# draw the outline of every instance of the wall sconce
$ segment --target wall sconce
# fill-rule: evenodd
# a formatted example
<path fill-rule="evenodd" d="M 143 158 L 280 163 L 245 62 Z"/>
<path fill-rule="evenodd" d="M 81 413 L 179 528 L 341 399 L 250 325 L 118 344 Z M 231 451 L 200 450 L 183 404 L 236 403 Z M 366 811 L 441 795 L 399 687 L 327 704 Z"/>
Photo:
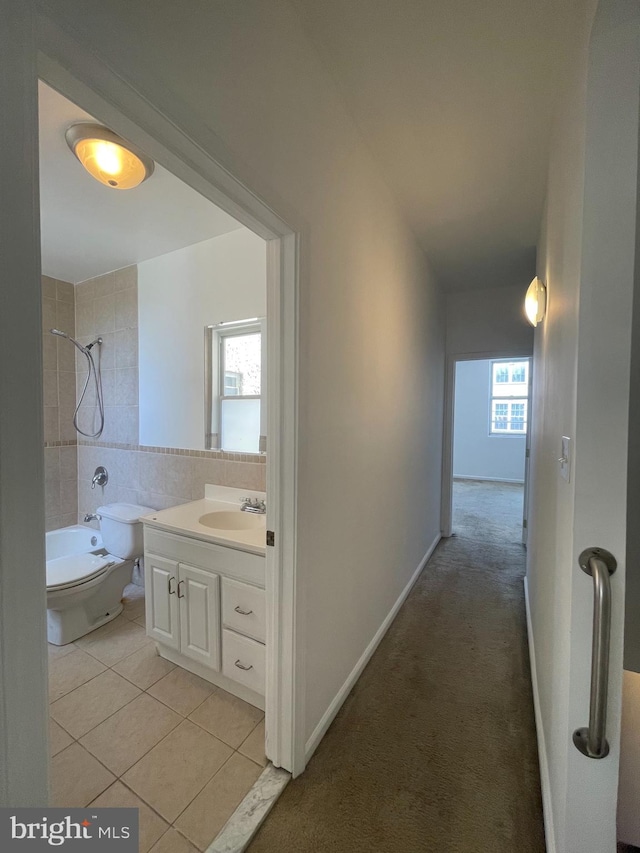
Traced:
<path fill-rule="evenodd" d="M 525 313 L 530 324 L 535 327 L 543 320 L 546 312 L 546 287 L 539 277 L 535 277 L 529 286 L 526 294 L 525 303 Z"/>
<path fill-rule="evenodd" d="M 77 123 L 67 129 L 65 136 L 68 145 L 85 169 L 97 180 L 106 186 L 116 189 L 129 189 L 137 186 L 150 177 L 154 170 L 154 162 L 137 148 L 107 128 L 93 123 Z"/>

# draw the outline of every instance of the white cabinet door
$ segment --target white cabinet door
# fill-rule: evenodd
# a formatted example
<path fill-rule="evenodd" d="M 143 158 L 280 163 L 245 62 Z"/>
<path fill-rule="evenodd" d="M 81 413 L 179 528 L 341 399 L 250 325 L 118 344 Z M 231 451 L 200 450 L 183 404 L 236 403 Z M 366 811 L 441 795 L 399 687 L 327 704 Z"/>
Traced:
<path fill-rule="evenodd" d="M 219 576 L 207 571 L 180 563 L 179 568 L 180 631 L 181 635 L 180 651 L 186 656 L 216 671 L 220 671 L 220 607 Z"/>
<path fill-rule="evenodd" d="M 179 649 L 180 641 L 178 590 L 178 563 L 146 552 L 145 557 L 146 617 L 146 629 L 149 636 L 174 649 Z"/>

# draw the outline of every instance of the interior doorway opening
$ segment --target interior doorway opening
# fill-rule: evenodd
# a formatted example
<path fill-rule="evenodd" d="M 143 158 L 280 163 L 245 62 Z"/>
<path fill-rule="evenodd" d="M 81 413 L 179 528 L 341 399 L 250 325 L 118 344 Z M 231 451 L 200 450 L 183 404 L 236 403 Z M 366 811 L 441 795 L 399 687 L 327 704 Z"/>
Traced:
<path fill-rule="evenodd" d="M 476 359 L 456 362 L 453 437 L 453 533 L 476 538 L 496 538 L 508 542 L 522 542 L 526 445 L 529 401 L 529 359 Z"/>
<path fill-rule="evenodd" d="M 531 398 L 531 359 L 528 354 L 514 355 L 484 353 L 450 358 L 447 374 L 447 406 L 443 468 L 442 530 L 444 536 L 462 535 L 476 539 L 490 538 L 502 543 L 526 543 L 527 527 L 527 479 L 529 452 L 529 430 Z"/>
<path fill-rule="evenodd" d="M 120 194 L 78 167 L 67 144 L 68 129 L 101 128 L 97 119 L 41 81 L 39 85 L 40 199 L 43 329 L 46 562 L 52 807 L 138 806 L 142 838 L 153 838 L 173 827 L 198 846 L 208 845 L 265 768 L 265 528 L 267 413 L 267 242 L 161 166 L 152 162 L 149 180 Z M 216 509 L 228 512 L 231 522 L 255 532 L 230 534 L 216 527 L 180 537 L 180 524 L 169 524 L 173 539 L 151 527 L 171 513 L 187 512 L 191 521 Z M 198 825 L 194 816 L 207 797 L 222 801 L 232 788 L 229 766 L 238 768 L 243 778 L 227 808 L 215 818 Z M 184 773 L 172 772 L 172 803 L 150 779 L 167 779 L 158 766 L 178 747 L 184 759 Z M 90 383 L 84 359 L 76 360 L 73 346 L 90 360 L 95 383 Z M 190 796 L 208 777 L 206 793 Z M 151 806 L 159 818 L 151 818 L 141 802 Z M 197 773 L 198 757 L 209 751 Z M 250 499 L 252 515 L 242 513 Z"/>
<path fill-rule="evenodd" d="M 215 160 L 216 145 L 188 117 L 177 118 L 158 95 L 151 103 L 70 35 L 43 24 L 35 44 L 32 9 L 16 22 L 20 43 L 20 60 L 16 65 L 14 90 L 22 94 L 11 99 L 16 125 L 20 127 L 17 146 L 25 149 L 15 186 L 16 209 L 23 217 L 15 231 L 21 251 L 10 254 L 15 276 L 28 284 L 16 297 L 17 326 L 37 348 L 41 333 L 40 254 L 38 242 L 38 185 L 34 144 L 37 139 L 36 75 L 142 149 L 155 160 L 267 241 L 267 263 L 270 305 L 268 340 L 268 364 L 279 367 L 267 380 L 274 403 L 268 413 L 267 478 L 272 496 L 266 522 L 273 535 L 267 558 L 267 635 L 270 650 L 266 668 L 267 716 L 267 749 L 275 764 L 299 772 L 304 768 L 304 737 L 300 708 L 304 694 L 297 676 L 300 666 L 294 638 L 298 621 L 295 604 L 300 594 L 295 582 L 297 421 L 296 417 L 298 236 L 295 230 Z M 3 668 L 1 693 L 8 698 L 0 715 L 0 733 L 6 748 L 0 782 L 3 801 L 39 805 L 47 800 L 46 688 L 47 684 L 44 599 L 45 581 L 43 519 L 39 511 L 29 538 L 12 534 L 2 549 L 33 568 L 11 578 L 10 596 L 4 602 L 2 643 L 5 660 L 21 661 L 21 666 Z M 9 487 L 16 483 L 16 504 L 43 508 L 42 433 L 40 411 L 41 368 L 34 359 L 27 372 L 31 378 L 23 443 L 14 416 L 8 436 L 16 435 L 15 458 L 36 459 L 27 476 L 14 466 L 3 481 Z M 7 600 L 32 603 L 20 616 L 8 618 Z M 24 686 L 24 670 L 31 672 L 28 689 Z M 29 621 L 29 633 L 15 628 Z"/>

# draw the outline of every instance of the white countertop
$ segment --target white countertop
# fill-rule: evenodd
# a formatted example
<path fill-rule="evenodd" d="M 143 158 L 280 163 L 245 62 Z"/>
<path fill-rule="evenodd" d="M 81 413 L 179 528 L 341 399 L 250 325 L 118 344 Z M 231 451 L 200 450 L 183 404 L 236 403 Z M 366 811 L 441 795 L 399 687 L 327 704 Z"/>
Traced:
<path fill-rule="evenodd" d="M 224 511 L 239 511 L 239 504 L 206 498 L 148 514 L 140 519 L 146 526 L 192 537 L 204 541 L 263 556 L 266 549 L 266 515 L 253 516 L 262 520 L 262 527 L 244 530 L 224 530 L 214 529 L 199 522 L 200 517 L 208 513 Z"/>

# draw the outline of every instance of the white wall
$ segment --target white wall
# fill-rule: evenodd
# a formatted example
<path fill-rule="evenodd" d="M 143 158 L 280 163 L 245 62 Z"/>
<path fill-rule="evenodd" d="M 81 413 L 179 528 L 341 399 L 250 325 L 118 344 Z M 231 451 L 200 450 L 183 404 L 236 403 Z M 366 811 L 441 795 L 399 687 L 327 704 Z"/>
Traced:
<path fill-rule="evenodd" d="M 147 4 L 116 0 L 56 0 L 48 6 L 58 23 L 80 34 L 85 44 L 188 132 L 300 233 L 299 495 L 297 549 L 305 635 L 298 638 L 307 669 L 305 734 L 310 737 L 439 532 L 442 431 L 444 320 L 440 294 L 423 254 L 339 98 L 328 70 L 322 66 L 286 0 L 197 3 L 188 15 L 171 0 Z"/>
<path fill-rule="evenodd" d="M 266 316 L 266 242 L 246 229 L 242 229 L 142 262 L 138 266 L 140 445 L 204 450 L 205 426 L 204 383 L 204 327 L 223 321 Z"/>
<path fill-rule="evenodd" d="M 447 319 L 446 350 L 448 355 L 455 355 L 479 353 L 529 356 L 533 350 L 533 329 L 524 316 L 524 300 L 529 281 L 524 281 L 509 287 L 454 292 L 447 295 Z"/>
<path fill-rule="evenodd" d="M 543 790 L 550 840 L 561 853 L 601 853 L 615 850 L 615 824 L 622 670 L 622 629 L 625 567 L 627 462 L 630 342 L 635 248 L 637 158 L 638 154 L 639 16 L 637 4 L 626 0 L 604 0 L 588 3 L 568 58 L 551 150 L 545 222 L 539 245 L 538 273 L 548 286 L 548 314 L 536 331 L 534 358 L 534 390 L 527 576 L 535 657 Z M 619 569 L 612 577 L 613 616 L 607 735 L 612 751 L 605 761 L 588 760 L 571 745 L 571 732 L 588 721 L 593 583 L 578 567 L 578 554 L 589 545 L 607 548 L 618 557 Z M 561 479 L 557 462 L 562 434 L 573 438 L 572 481 Z"/>
<path fill-rule="evenodd" d="M 526 437 L 517 435 L 510 436 L 490 435 L 491 381 L 491 360 L 470 360 L 456 363 L 454 423 L 454 477 L 524 482 L 524 458 Z"/>

